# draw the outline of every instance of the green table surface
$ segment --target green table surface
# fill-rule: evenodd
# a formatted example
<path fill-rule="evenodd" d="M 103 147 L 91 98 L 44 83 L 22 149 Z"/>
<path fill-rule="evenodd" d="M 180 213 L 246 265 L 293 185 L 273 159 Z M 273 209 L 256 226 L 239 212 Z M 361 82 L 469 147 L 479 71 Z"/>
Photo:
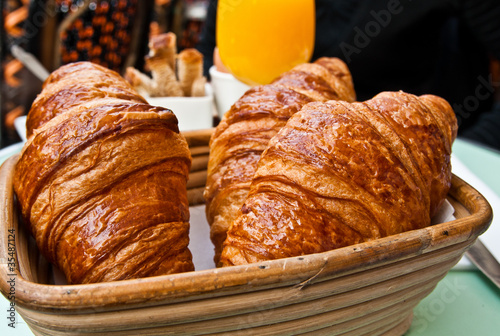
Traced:
<path fill-rule="evenodd" d="M 493 285 L 481 272 L 473 270 L 451 270 L 439 283 L 432 293 L 421 301 L 414 311 L 414 321 L 405 336 L 413 336 L 422 335 L 429 336 L 458 335 L 491 336 L 500 335 L 500 289 Z M 454 155 L 473 173 L 489 186 L 496 194 L 500 196 L 500 180 L 496 178 L 500 167 L 500 153 L 476 145 L 457 138 L 453 148 Z M 0 334 L 18 336 L 32 334 L 27 326 L 19 317 L 15 328 L 8 327 L 6 318 L 0 324 Z M 0 155 L 0 164 L 13 153 L 18 152 L 21 146 L 17 145 L 6 151 L 4 150 L 5 155 Z M 0 309 L 7 317 L 8 301 L 4 299 L 0 303 Z"/>

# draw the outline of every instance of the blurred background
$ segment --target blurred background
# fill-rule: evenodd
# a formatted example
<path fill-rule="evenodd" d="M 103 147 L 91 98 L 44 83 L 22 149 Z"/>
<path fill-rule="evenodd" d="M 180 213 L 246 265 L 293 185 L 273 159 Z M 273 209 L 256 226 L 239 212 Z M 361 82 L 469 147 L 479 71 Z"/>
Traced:
<path fill-rule="evenodd" d="M 148 52 L 147 44 L 150 36 L 167 32 L 174 32 L 177 36 L 178 50 L 194 47 L 199 40 L 200 33 L 207 13 L 208 0 L 0 0 L 2 11 L 0 18 L 0 27 L 1 85 L 0 89 L 1 123 L 0 148 L 21 141 L 14 127 L 14 120 L 28 112 L 32 102 L 41 89 L 42 81 L 25 68 L 21 62 L 12 55 L 11 47 L 16 44 L 35 56 L 47 70 L 51 71 L 64 64 L 76 61 L 87 60 L 100 64 L 123 74 L 126 67 L 131 66 L 144 70 L 144 57 Z"/>

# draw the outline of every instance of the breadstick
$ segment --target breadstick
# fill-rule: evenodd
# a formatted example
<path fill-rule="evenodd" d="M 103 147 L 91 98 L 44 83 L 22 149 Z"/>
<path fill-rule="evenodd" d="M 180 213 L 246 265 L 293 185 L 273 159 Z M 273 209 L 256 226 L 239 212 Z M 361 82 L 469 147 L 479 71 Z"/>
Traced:
<path fill-rule="evenodd" d="M 151 37 L 148 45 L 150 50 L 149 56 L 151 57 L 155 56 L 164 59 L 175 74 L 175 65 L 177 52 L 176 39 L 176 35 L 171 32 L 166 33 Z"/>
<path fill-rule="evenodd" d="M 193 82 L 191 92 L 191 96 L 194 97 L 201 97 L 205 96 L 205 85 L 207 81 L 206 77 L 199 77 Z"/>
<path fill-rule="evenodd" d="M 177 67 L 179 82 L 185 96 L 191 96 L 193 82 L 199 78 L 203 76 L 203 56 L 200 52 L 193 48 L 188 48 L 181 51 L 178 55 L 178 62 Z"/>
<path fill-rule="evenodd" d="M 128 67 L 125 74 L 124 78 L 128 81 L 137 92 L 142 95 L 149 95 L 153 88 L 153 84 L 152 79 L 145 74 L 132 67 Z"/>
<path fill-rule="evenodd" d="M 155 56 L 146 58 L 146 63 L 151 70 L 153 85 L 153 87 L 150 93 L 150 96 L 183 96 L 183 91 L 177 80 L 174 72 L 169 65 L 165 63 L 165 59 L 162 57 Z"/>

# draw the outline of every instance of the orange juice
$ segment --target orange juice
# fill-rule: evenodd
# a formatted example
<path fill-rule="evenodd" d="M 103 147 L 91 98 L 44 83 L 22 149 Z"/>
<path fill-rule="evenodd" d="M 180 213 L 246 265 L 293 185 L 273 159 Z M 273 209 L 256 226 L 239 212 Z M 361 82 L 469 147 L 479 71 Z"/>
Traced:
<path fill-rule="evenodd" d="M 267 84 L 284 72 L 289 70 L 296 65 L 309 61 L 313 52 L 315 28 L 315 15 L 314 0 L 218 0 L 216 39 L 222 61 L 235 77 L 250 85 Z"/>

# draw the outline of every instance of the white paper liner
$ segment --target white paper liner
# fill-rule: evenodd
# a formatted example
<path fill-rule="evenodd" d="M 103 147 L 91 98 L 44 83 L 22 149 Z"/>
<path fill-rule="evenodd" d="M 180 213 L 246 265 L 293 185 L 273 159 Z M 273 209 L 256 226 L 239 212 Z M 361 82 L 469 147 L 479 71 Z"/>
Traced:
<path fill-rule="evenodd" d="M 431 220 L 431 225 L 439 224 L 441 223 L 445 223 L 456 219 L 454 215 L 455 210 L 451 204 L 448 200 L 445 200 L 442 205 L 438 212 Z"/>
<path fill-rule="evenodd" d="M 190 239 L 189 248 L 193 256 L 193 262 L 195 266 L 195 270 L 201 270 L 210 269 L 215 267 L 214 259 L 214 246 L 210 239 L 210 230 L 209 225 L 206 219 L 205 208 L 205 204 L 190 207 Z"/>

